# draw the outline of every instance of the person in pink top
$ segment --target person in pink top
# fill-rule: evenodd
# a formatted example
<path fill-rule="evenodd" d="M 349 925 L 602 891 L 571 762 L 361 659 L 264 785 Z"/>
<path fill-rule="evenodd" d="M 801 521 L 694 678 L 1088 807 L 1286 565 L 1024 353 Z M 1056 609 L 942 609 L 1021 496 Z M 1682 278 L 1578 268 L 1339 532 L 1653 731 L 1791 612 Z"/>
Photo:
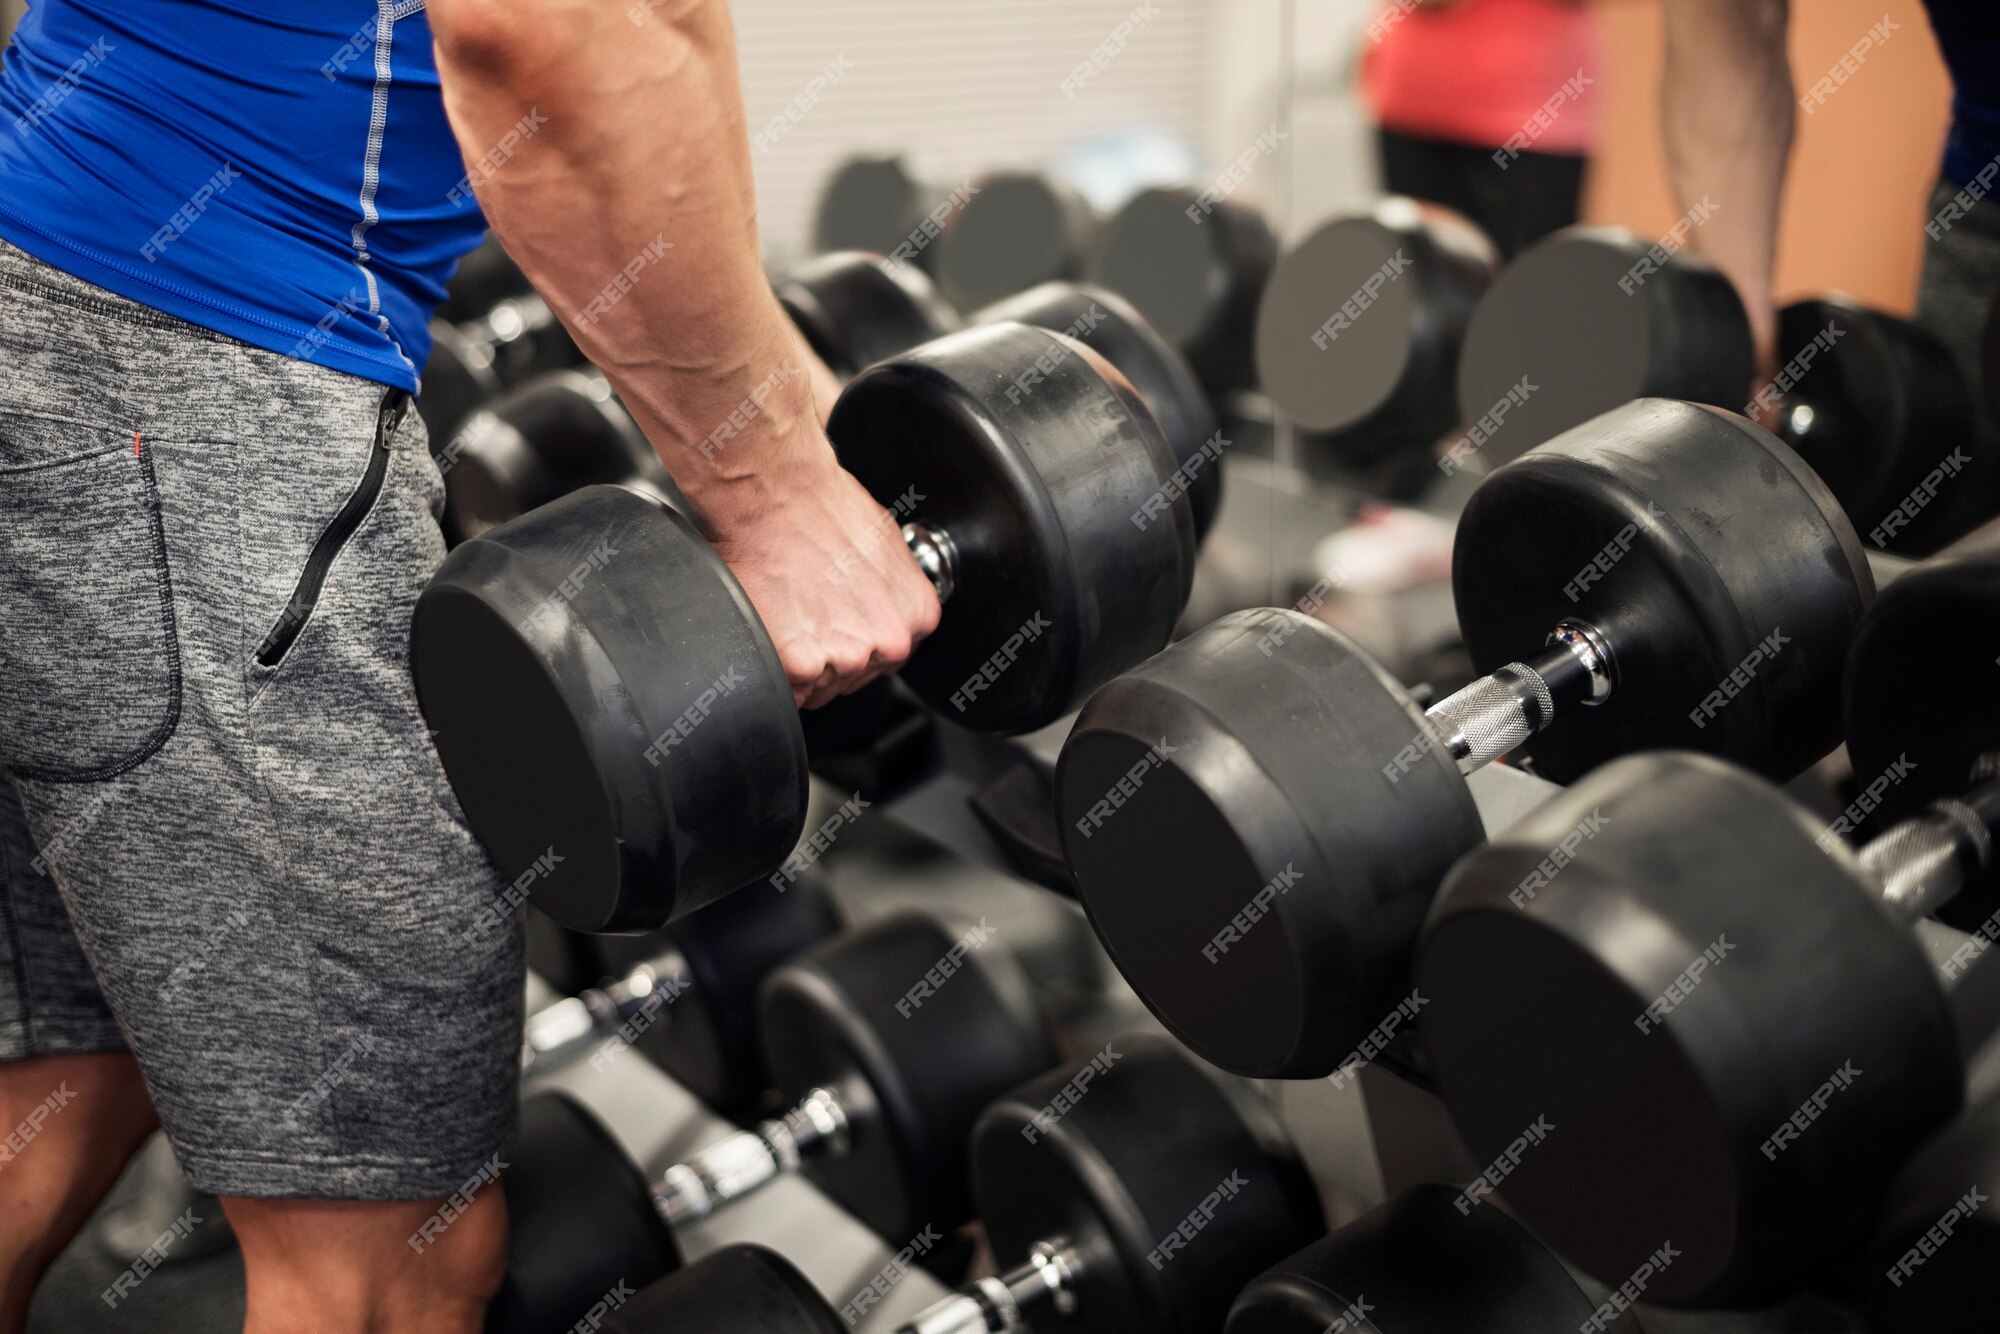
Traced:
<path fill-rule="evenodd" d="M 1580 0 L 1392 0 L 1370 23 L 1364 45 L 1362 89 L 1378 129 L 1385 189 L 1452 207 L 1480 225 L 1507 257 L 1578 218 L 1584 169 L 1599 137 L 1601 56 L 1594 18 Z"/>

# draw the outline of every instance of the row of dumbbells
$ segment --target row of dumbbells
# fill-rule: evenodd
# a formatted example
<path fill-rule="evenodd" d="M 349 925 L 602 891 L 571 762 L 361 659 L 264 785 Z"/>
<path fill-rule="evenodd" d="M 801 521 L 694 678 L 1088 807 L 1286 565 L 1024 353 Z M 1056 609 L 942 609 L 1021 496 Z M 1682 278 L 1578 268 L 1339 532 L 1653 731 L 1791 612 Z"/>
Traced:
<path fill-rule="evenodd" d="M 488 1324 L 498 1334 L 535 1334 L 589 1324 L 632 1334 L 698 1329 L 722 1334 L 847 1328 L 878 1306 L 910 1266 L 951 1282 L 965 1267 L 964 1225 L 977 1219 L 997 1269 L 896 1326 L 913 1334 L 1018 1330 L 1303 1331 L 1336 1328 L 1415 1334 L 1454 1330 L 1517 1334 L 1578 1323 L 1602 1311 L 1609 1330 L 1636 1331 L 1602 1286 L 1572 1272 L 1501 1211 L 1447 1186 L 1418 1188 L 1327 1236 L 1315 1187 L 1274 1113 L 1251 1083 L 1213 1071 L 1158 1035 L 1134 1032 L 1067 1059 L 1026 970 L 989 928 L 901 912 L 846 931 L 821 884 L 808 875 L 783 892 L 749 887 L 633 951 L 652 950 L 606 983 L 531 1016 L 526 1069 L 533 1076 L 583 1052 L 634 1042 L 706 1093 L 769 1087 L 779 1111 L 655 1174 L 641 1170 L 586 1106 L 563 1092 L 530 1092 L 505 1180 L 511 1232 L 509 1272 Z M 780 1256 L 759 1247 L 729 1246 L 684 1268 L 679 1232 L 790 1174 L 802 1174 L 897 1249 L 891 1264 L 851 1293 L 822 1294 Z M 745 1016 L 737 1026 L 717 1026 L 724 1010 Z"/>

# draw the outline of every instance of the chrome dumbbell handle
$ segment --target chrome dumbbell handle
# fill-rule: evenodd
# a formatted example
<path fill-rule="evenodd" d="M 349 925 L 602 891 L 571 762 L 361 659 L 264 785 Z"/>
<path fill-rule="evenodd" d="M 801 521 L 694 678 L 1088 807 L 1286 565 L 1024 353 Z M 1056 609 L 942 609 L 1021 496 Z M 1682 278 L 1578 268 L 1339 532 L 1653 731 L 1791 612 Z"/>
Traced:
<path fill-rule="evenodd" d="M 849 1118 L 838 1097 L 826 1089 L 814 1089 L 782 1118 L 760 1123 L 756 1128 L 729 1135 L 666 1170 L 651 1190 L 657 1208 L 670 1225 L 677 1226 L 709 1217 L 721 1206 L 754 1192 L 775 1178 L 793 1172 L 813 1153 L 842 1153 L 847 1145 Z"/>
<path fill-rule="evenodd" d="M 897 1334 L 1011 1334 L 1028 1328 L 1027 1315 L 1045 1304 L 1058 1315 L 1072 1315 L 1077 1307 L 1076 1285 L 1083 1272 L 1078 1254 L 1060 1242 L 1037 1242 L 1025 1263 L 999 1276 L 975 1280 L 964 1289 L 928 1307 L 898 1329 Z"/>
<path fill-rule="evenodd" d="M 669 951 L 634 967 L 625 975 L 549 1005 L 529 1016 L 525 1024 L 521 1062 L 523 1078 L 543 1073 L 573 1060 L 593 1043 L 649 1009 L 660 1010 L 684 985 L 685 962 L 678 951 Z"/>
<path fill-rule="evenodd" d="M 920 569 L 931 583 L 941 604 L 949 599 L 956 587 L 958 551 L 947 531 L 915 522 L 902 524 L 901 533 Z"/>
<path fill-rule="evenodd" d="M 1502 756 L 1548 726 L 1563 710 L 1576 704 L 1595 705 L 1610 697 L 1615 681 L 1611 648 L 1600 632 L 1581 621 L 1563 621 L 1554 629 L 1544 651 L 1529 661 L 1511 663 L 1475 681 L 1428 709 L 1425 715 L 1442 749 L 1452 758 L 1461 774 L 1468 774 Z"/>
<path fill-rule="evenodd" d="M 2000 824 L 2000 779 L 1987 775 L 1960 797 L 1938 801 L 1884 832 L 1859 851 L 1859 859 L 1876 884 L 1885 903 L 1906 920 L 1915 921 L 1942 906 L 1993 863 Z M 1982 762 L 1981 772 L 1991 770 L 1992 764 Z"/>

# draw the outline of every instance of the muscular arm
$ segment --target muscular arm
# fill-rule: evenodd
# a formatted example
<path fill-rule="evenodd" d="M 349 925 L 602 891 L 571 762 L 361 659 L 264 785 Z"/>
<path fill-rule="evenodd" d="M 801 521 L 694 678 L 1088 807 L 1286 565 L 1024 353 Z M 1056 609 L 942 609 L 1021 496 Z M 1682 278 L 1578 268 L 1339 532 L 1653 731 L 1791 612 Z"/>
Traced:
<path fill-rule="evenodd" d="M 1708 196 L 1716 210 L 1694 233 L 1693 245 L 1733 279 L 1749 313 L 1761 367 L 1775 360 L 1775 310 L 1771 294 L 1778 216 L 1794 123 L 1794 100 L 1785 44 L 1789 0 L 1664 0 L 1666 43 L 1662 101 L 1665 150 L 1676 196 L 1683 212 Z"/>
<path fill-rule="evenodd" d="M 723 0 L 431 0 L 429 8 L 447 110 L 487 217 L 526 274 L 613 383 L 763 615 L 801 702 L 818 703 L 902 662 L 912 642 L 935 625 L 938 605 L 882 510 L 838 467 L 815 412 L 808 362 L 760 267 L 750 161 L 732 22 Z M 479 164 L 530 113 L 535 130 L 489 173 Z M 753 402 L 751 426 L 719 442 L 710 433 Z"/>

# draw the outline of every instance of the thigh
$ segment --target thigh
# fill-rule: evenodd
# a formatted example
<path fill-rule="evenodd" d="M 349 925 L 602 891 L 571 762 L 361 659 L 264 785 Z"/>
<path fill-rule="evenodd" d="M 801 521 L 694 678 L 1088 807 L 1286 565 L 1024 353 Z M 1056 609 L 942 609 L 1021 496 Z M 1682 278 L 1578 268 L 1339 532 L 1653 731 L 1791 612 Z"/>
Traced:
<path fill-rule="evenodd" d="M 0 695 L 0 764 L 11 770 L 82 949 L 148 1080 L 173 1147 L 196 1186 L 220 1195 L 411 1199 L 447 1193 L 497 1150 L 510 1126 L 522 999 L 518 925 L 490 914 L 500 886 L 452 800 L 416 708 L 406 660 L 410 608 L 443 552 L 434 515 L 441 485 L 417 422 L 384 387 L 217 338 L 0 250 L 0 363 L 41 345 L 53 352 L 36 381 L 0 397 L 0 441 L 15 421 L 13 465 L 43 480 L 31 491 L 0 487 L 0 614 L 38 616 L 41 635 L 0 640 L 0 675 L 37 684 Z"/>

